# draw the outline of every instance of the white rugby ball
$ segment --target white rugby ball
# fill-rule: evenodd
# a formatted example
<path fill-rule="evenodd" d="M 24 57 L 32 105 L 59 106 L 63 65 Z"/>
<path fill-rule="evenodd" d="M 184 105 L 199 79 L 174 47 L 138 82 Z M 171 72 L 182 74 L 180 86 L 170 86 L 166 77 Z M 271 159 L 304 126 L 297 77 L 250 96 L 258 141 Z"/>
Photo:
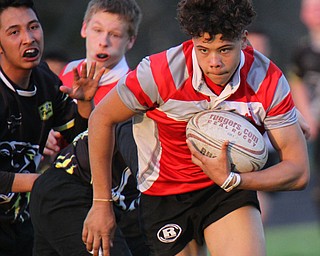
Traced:
<path fill-rule="evenodd" d="M 220 154 L 221 148 L 224 141 L 229 141 L 228 154 L 230 161 L 237 172 L 247 172 L 256 171 L 262 169 L 266 162 L 268 157 L 268 150 L 264 139 L 261 133 L 248 121 L 244 117 L 232 112 L 220 110 L 208 110 L 196 114 L 188 122 L 186 130 L 186 136 L 201 153 L 209 157 L 214 157 Z"/>

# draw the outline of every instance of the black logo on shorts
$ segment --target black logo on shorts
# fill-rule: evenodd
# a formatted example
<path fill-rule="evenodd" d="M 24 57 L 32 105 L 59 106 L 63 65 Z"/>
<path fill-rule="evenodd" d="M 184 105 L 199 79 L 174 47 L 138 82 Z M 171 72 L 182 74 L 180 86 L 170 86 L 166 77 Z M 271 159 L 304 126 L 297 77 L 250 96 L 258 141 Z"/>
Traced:
<path fill-rule="evenodd" d="M 176 224 L 167 224 L 158 231 L 157 236 L 160 241 L 164 243 L 169 243 L 173 242 L 180 236 L 182 231 L 181 227 Z"/>

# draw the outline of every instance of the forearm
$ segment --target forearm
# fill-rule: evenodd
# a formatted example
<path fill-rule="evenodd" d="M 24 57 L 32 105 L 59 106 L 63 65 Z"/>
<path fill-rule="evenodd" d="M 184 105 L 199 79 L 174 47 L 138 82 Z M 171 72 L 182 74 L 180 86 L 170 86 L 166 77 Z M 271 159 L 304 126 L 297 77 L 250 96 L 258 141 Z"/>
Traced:
<path fill-rule="evenodd" d="M 263 191 L 284 191 L 301 190 L 305 188 L 308 182 L 309 178 L 307 168 L 307 162 L 303 171 L 291 162 L 283 161 L 278 164 L 263 170 L 250 173 L 245 173 L 241 174 L 241 182 L 237 189 L 245 189 Z"/>
<path fill-rule="evenodd" d="M 111 192 L 112 184 L 111 168 L 113 151 L 114 147 L 114 131 L 113 126 L 106 126 L 100 123 L 99 113 L 96 115 L 94 111 L 89 120 L 89 127 L 88 131 L 89 143 L 89 151 L 91 172 L 94 198 L 104 199 L 103 198 L 109 199 L 112 197 Z"/>
<path fill-rule="evenodd" d="M 16 173 L 13 181 L 11 192 L 30 192 L 36 179 L 40 176 L 40 174 L 34 173 Z"/>
<path fill-rule="evenodd" d="M 91 113 L 94 108 L 94 104 L 93 100 L 89 101 L 83 100 L 77 100 L 78 109 L 78 113 L 84 118 L 86 118 L 88 119 Z"/>

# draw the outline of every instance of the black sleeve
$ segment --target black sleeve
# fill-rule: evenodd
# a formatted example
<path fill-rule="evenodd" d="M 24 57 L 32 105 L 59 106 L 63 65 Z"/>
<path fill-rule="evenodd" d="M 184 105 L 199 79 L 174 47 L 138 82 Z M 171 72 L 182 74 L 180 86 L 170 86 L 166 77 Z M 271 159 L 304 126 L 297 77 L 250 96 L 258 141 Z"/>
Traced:
<path fill-rule="evenodd" d="M 88 120 L 87 118 L 83 118 L 76 110 L 75 117 L 75 123 L 73 127 L 69 129 L 62 131 L 61 132 L 61 133 L 66 141 L 69 143 L 71 143 L 76 136 L 81 133 L 85 131 L 88 127 Z"/>
<path fill-rule="evenodd" d="M 7 194 L 12 191 L 12 186 L 15 174 L 16 173 L 0 171 L 0 194 Z"/>
<path fill-rule="evenodd" d="M 118 124 L 116 128 L 116 147 L 122 156 L 126 164 L 130 169 L 135 177 L 136 177 L 138 169 L 138 164 L 137 147 L 135 141 L 133 137 L 132 125 L 132 121 L 131 119 L 129 120 Z"/>

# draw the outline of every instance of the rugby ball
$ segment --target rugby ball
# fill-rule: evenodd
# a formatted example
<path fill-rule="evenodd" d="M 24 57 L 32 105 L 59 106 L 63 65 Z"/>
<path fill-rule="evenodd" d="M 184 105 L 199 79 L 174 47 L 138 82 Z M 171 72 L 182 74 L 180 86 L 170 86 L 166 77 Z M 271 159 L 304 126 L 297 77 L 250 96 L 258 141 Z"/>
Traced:
<path fill-rule="evenodd" d="M 207 110 L 196 114 L 188 122 L 186 130 L 186 138 L 204 155 L 210 157 L 214 157 L 220 154 L 222 143 L 227 140 L 229 141 L 228 154 L 230 161 L 235 171 L 242 172 L 247 172 L 256 171 L 262 169 L 266 162 L 268 157 L 268 150 L 264 139 L 261 133 L 247 120 L 243 117 L 235 113 L 222 110 Z"/>

